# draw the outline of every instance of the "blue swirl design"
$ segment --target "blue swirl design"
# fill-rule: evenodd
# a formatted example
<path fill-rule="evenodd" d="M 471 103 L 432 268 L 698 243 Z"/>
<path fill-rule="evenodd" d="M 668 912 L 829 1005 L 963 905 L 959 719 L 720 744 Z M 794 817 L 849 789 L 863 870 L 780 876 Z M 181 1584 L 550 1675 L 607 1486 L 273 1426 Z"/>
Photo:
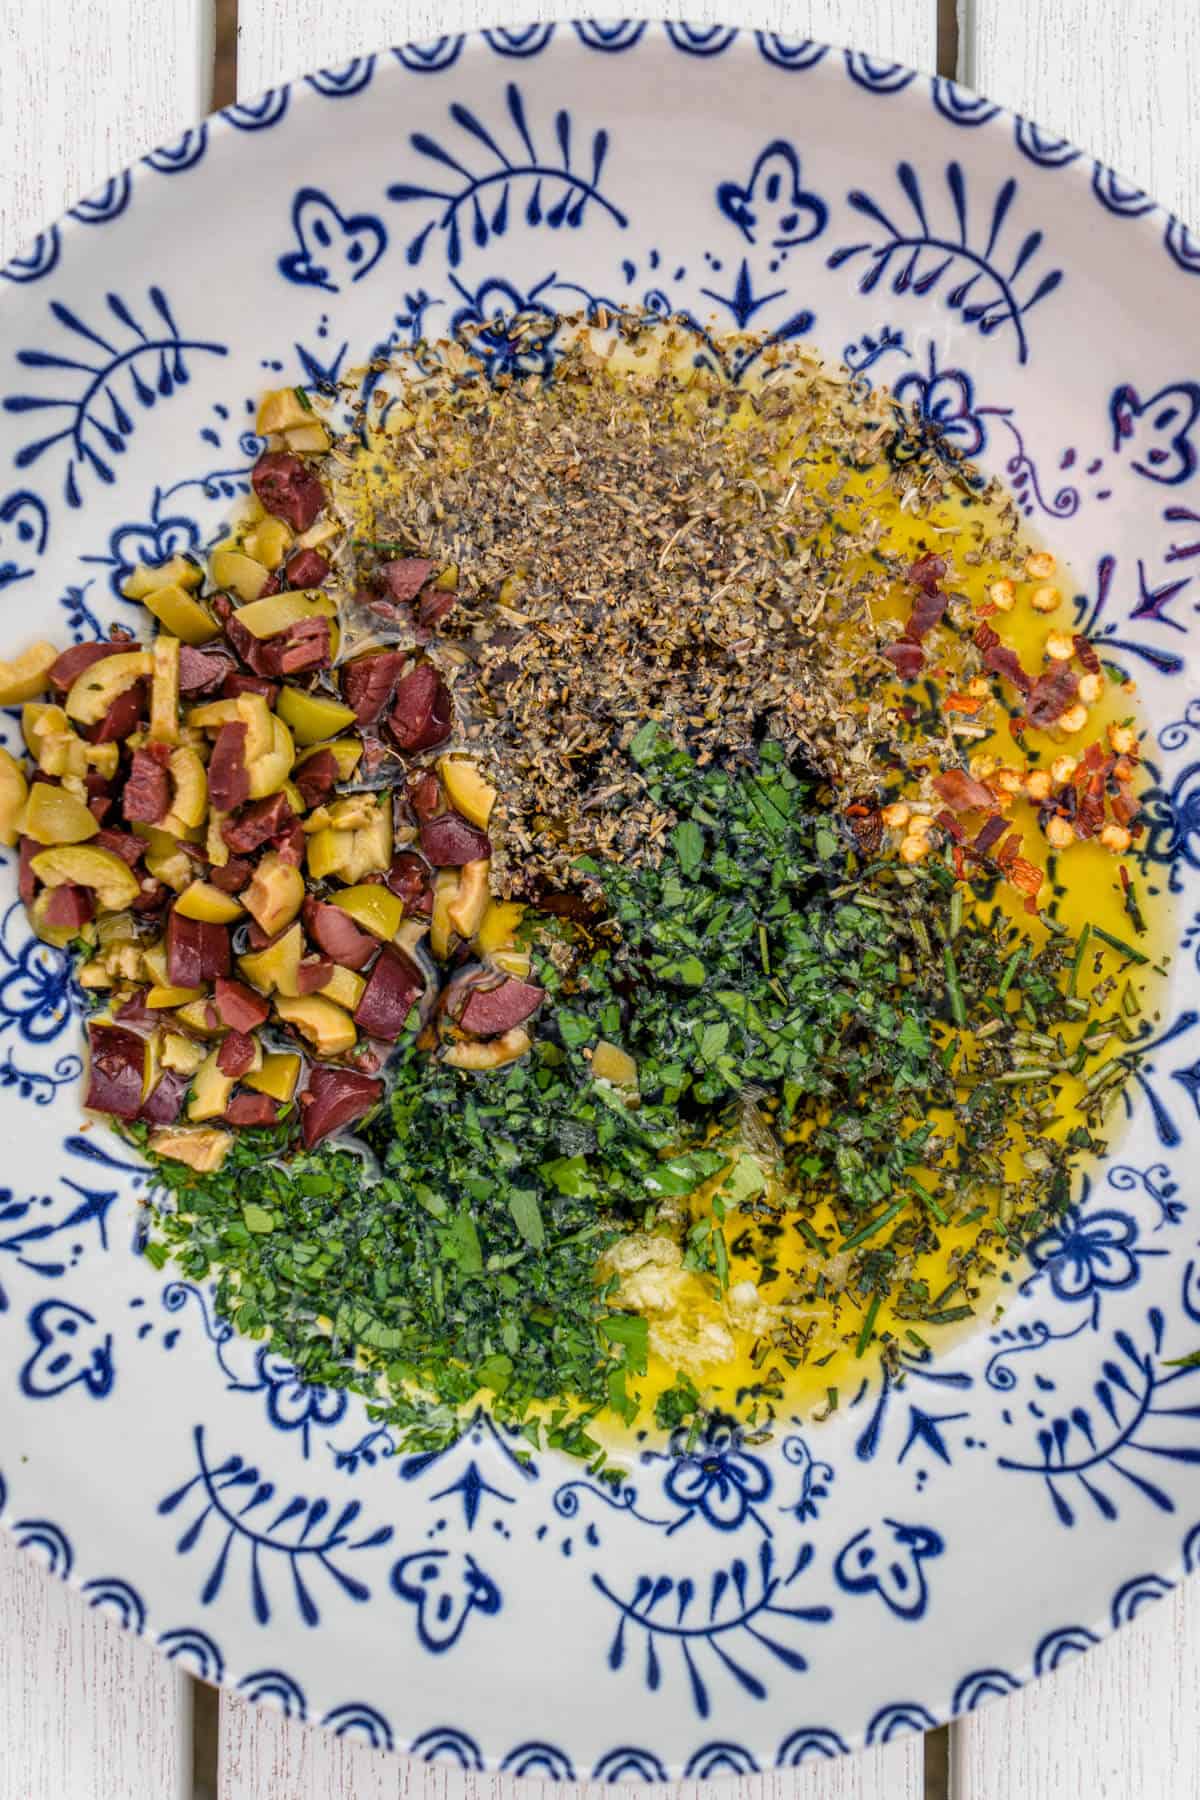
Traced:
<path fill-rule="evenodd" d="M 667 1769 L 661 1760 L 651 1751 L 635 1746 L 618 1746 L 606 1752 L 598 1758 L 591 1772 L 591 1780 L 603 1783 L 633 1781 L 665 1783 L 668 1779 Z"/>
<path fill-rule="evenodd" d="M 277 88 L 268 89 L 251 101 L 232 104 L 222 109 L 221 116 L 228 124 L 241 131 L 252 132 L 273 128 L 285 117 L 290 101 L 290 89 L 285 85 Z"/>
<path fill-rule="evenodd" d="M 50 1574 L 65 1579 L 70 1575 L 75 1560 L 70 1540 L 62 1528 L 50 1521 L 40 1518 L 16 1519 L 12 1527 L 17 1546 L 37 1558 Z"/>
<path fill-rule="evenodd" d="M 186 172 L 197 165 L 205 154 L 207 146 L 207 124 L 201 123 L 168 143 L 157 147 L 143 158 L 144 164 L 162 175 L 173 175 Z"/>
<path fill-rule="evenodd" d="M 1170 216 L 1166 225 L 1164 244 L 1171 258 L 1181 270 L 1189 274 L 1200 274 L 1200 238 L 1194 233 L 1178 218 Z"/>
<path fill-rule="evenodd" d="M 374 54 L 349 60 L 346 64 L 316 71 L 305 77 L 306 84 L 323 97 L 334 99 L 348 98 L 363 92 L 372 80 L 376 60 Z"/>
<path fill-rule="evenodd" d="M 474 1738 L 464 1731 L 450 1726 L 441 1726 L 425 1732 L 413 1741 L 409 1753 L 413 1758 L 428 1763 L 443 1762 L 467 1771 L 482 1771 L 485 1765 L 481 1751 Z"/>
<path fill-rule="evenodd" d="M 59 227 L 55 224 L 39 234 L 0 269 L 0 276 L 13 283 L 22 284 L 43 279 L 57 267 L 61 251 L 61 239 Z"/>
<path fill-rule="evenodd" d="M 463 34 L 442 36 L 424 43 L 414 43 L 393 47 L 392 54 L 408 72 L 420 74 L 440 73 L 453 66 L 461 53 L 465 40 Z"/>
<path fill-rule="evenodd" d="M 684 1780 L 712 1780 L 730 1776 L 737 1777 L 753 1775 L 759 1772 L 759 1766 L 751 1752 L 746 1748 L 731 1742 L 718 1740 L 702 1746 L 693 1753 L 684 1767 L 683 1776 Z"/>
<path fill-rule="evenodd" d="M 808 38 L 794 38 L 781 34 L 759 30 L 755 34 L 755 41 L 762 57 L 776 67 L 792 72 L 804 72 L 817 66 L 829 52 L 829 46 Z"/>
<path fill-rule="evenodd" d="M 692 56 L 708 58 L 723 54 L 732 44 L 738 35 L 736 28 L 711 25 L 666 21 L 664 27 L 667 37 L 677 50 Z"/>
<path fill-rule="evenodd" d="M 553 23 L 531 23 L 522 26 L 484 29 L 482 33 L 484 40 L 495 53 L 511 58 L 529 58 L 539 55 L 550 43 L 556 28 Z"/>
<path fill-rule="evenodd" d="M 69 216 L 84 224 L 99 225 L 108 223 L 121 215 L 129 204 L 132 188 L 131 172 L 127 169 L 112 177 L 100 188 L 80 201 L 69 210 Z"/>
<path fill-rule="evenodd" d="M 1111 1603 L 1110 1614 L 1113 1628 L 1118 1630 L 1122 1625 L 1132 1622 L 1145 1607 L 1155 1604 L 1171 1593 L 1174 1584 L 1158 1574 L 1143 1574 L 1126 1581 L 1117 1591 Z"/>
<path fill-rule="evenodd" d="M 190 381 L 189 355 L 227 356 L 227 345 L 182 334 L 163 289 L 153 284 L 148 290 L 149 322 L 144 324 L 126 301 L 112 291 L 104 296 L 108 316 L 101 325 L 91 325 L 62 301 L 51 301 L 49 311 L 69 341 L 64 353 L 38 348 L 17 351 L 16 360 L 23 367 L 62 385 L 49 391 L 6 395 L 2 409 L 11 414 L 66 413 L 64 425 L 23 445 L 14 458 L 17 468 L 28 468 L 61 444 L 69 450 L 63 495 L 73 509 L 83 504 L 77 471 L 86 467 L 106 486 L 116 480 L 112 459 L 123 452 L 136 429 L 135 409 L 149 410 Z"/>
<path fill-rule="evenodd" d="M 1082 1626 L 1059 1627 L 1044 1636 L 1039 1642 L 1034 1654 L 1033 1667 L 1034 1674 L 1039 1677 L 1052 1672 L 1066 1662 L 1094 1647 L 1100 1641 L 1093 1632 Z"/>
<path fill-rule="evenodd" d="M 558 1781 L 575 1781 L 576 1775 L 575 1768 L 568 1754 L 552 1744 L 539 1740 L 530 1740 L 515 1746 L 505 1755 L 499 1766 L 501 1772 L 519 1779 L 538 1779 Z"/>
<path fill-rule="evenodd" d="M 993 1699 L 1002 1698 L 1017 1691 L 1021 1684 L 1017 1678 L 1001 1668 L 989 1668 L 972 1672 L 959 1683 L 954 1692 L 951 1710 L 954 1717 L 970 1712 Z"/>
<path fill-rule="evenodd" d="M 224 1659 L 218 1646 L 211 1636 L 196 1627 L 183 1627 L 166 1630 L 158 1636 L 158 1645 L 169 1661 L 181 1661 L 199 1678 L 214 1683 L 220 1683 L 224 1677 Z"/>
<path fill-rule="evenodd" d="M 1096 197 L 1108 211 L 1120 217 L 1141 217 L 1155 209 L 1155 202 L 1142 189 L 1126 181 L 1110 167 L 1097 161 L 1093 165 L 1092 188 Z"/>
<path fill-rule="evenodd" d="M 319 1569 L 351 1599 L 362 1604 L 370 1598 L 371 1588 L 340 1566 L 343 1555 L 373 1550 L 391 1542 L 393 1527 L 386 1524 L 353 1541 L 349 1534 L 361 1511 L 361 1503 L 351 1500 L 327 1523 L 330 1507 L 324 1499 L 309 1501 L 298 1495 L 284 1501 L 261 1528 L 249 1516 L 278 1499 L 276 1485 L 235 1453 L 216 1464 L 209 1462 L 205 1449 L 203 1425 L 196 1426 L 192 1434 L 199 1472 L 157 1504 L 158 1515 L 167 1517 L 189 1500 L 199 1507 L 175 1546 L 181 1556 L 194 1549 L 211 1519 L 219 1542 L 201 1593 L 202 1604 L 211 1605 L 221 1593 L 237 1546 L 247 1551 L 249 1599 L 255 1619 L 265 1625 L 273 1614 L 263 1570 L 274 1561 L 284 1564 L 290 1574 L 296 1609 L 303 1623 L 311 1629 L 320 1623 L 320 1613 L 305 1575 Z"/>
<path fill-rule="evenodd" d="M 388 185 L 387 197 L 400 204 L 427 201 L 441 203 L 439 212 L 410 242 L 405 253 L 411 266 L 419 263 L 434 229 L 444 232 L 447 259 L 452 269 L 461 264 L 465 230 L 478 249 L 507 233 L 514 190 L 527 191 L 523 215 L 526 227 L 579 228 L 590 204 L 604 211 L 621 229 L 628 225 L 628 217 L 601 193 L 600 186 L 610 140 L 604 127 L 592 132 L 585 169 L 578 168 L 571 114 L 561 107 L 554 115 L 555 157 L 538 149 L 519 86 L 511 81 L 505 91 L 508 122 L 517 140 L 510 151 L 473 111 L 456 101 L 449 109 L 451 120 L 469 141 L 469 148 L 451 150 L 424 131 L 410 134 L 411 147 L 437 168 L 445 187 L 403 182 Z M 480 146 L 485 154 L 484 166 L 476 169 L 462 159 L 469 154 L 478 157 Z"/>
<path fill-rule="evenodd" d="M 147 1619 L 146 1604 L 136 1589 L 129 1583 L 114 1577 L 97 1577 L 84 1582 L 81 1589 L 91 1609 L 110 1612 L 121 1626 L 137 1635 L 143 1635 Z"/>
<path fill-rule="evenodd" d="M 1200 1565 L 1200 1522 L 1191 1528 L 1184 1541 L 1182 1549 L 1183 1561 L 1185 1572 L 1189 1574 L 1194 1573 Z M 0 1482 L 0 1508 L 3 1504 L 3 1488 Z"/>
<path fill-rule="evenodd" d="M 323 1727 L 330 1730 L 336 1738 L 361 1738 L 369 1748 L 391 1752 L 395 1746 L 391 1724 L 379 1710 L 364 1703 L 350 1702 L 333 1708 L 324 1715 L 320 1722 Z"/>
<path fill-rule="evenodd" d="M 250 1673 L 240 1680 L 236 1691 L 254 1704 L 270 1703 L 275 1706 L 285 1718 L 303 1721 L 307 1716 L 307 1706 L 303 1690 L 295 1680 L 284 1672 L 274 1669 L 265 1669 Z"/>
<path fill-rule="evenodd" d="M 646 25 L 644 21 L 613 19 L 572 20 L 572 27 L 581 43 L 587 47 L 604 53 L 613 54 L 629 50 L 636 46 L 645 33 Z"/>
<path fill-rule="evenodd" d="M 794 1730 L 781 1743 L 775 1759 L 778 1767 L 797 1768 L 807 1761 L 831 1760 L 849 1752 L 849 1746 L 839 1733 L 829 1728 L 807 1727 Z"/>
<path fill-rule="evenodd" d="M 1043 168 L 1064 168 L 1077 160 L 1083 154 L 1066 139 L 1045 131 L 1033 121 L 1016 114 L 1014 118 L 1014 141 L 1019 151 L 1031 161 Z"/>
<path fill-rule="evenodd" d="M 987 123 L 998 115 L 1001 109 L 997 104 L 943 76 L 933 77 L 931 85 L 933 102 L 937 111 L 952 124 L 968 127 L 976 127 Z"/>
<path fill-rule="evenodd" d="M 850 50 L 843 51 L 847 73 L 855 84 L 874 94 L 891 95 L 904 91 L 916 78 L 916 73 L 904 65 Z"/>
<path fill-rule="evenodd" d="M 965 172 L 957 160 L 946 164 L 945 179 L 953 220 L 945 228 L 934 224 L 931 206 L 914 165 L 903 160 L 896 169 L 898 183 L 912 213 L 912 223 L 897 223 L 875 199 L 858 189 L 847 195 L 851 208 L 878 228 L 877 241 L 866 240 L 840 247 L 827 258 L 831 270 L 865 256 L 867 266 L 857 280 L 859 293 L 870 293 L 889 272 L 892 293 L 924 296 L 940 288 L 945 277 L 957 277 L 944 292 L 945 305 L 987 336 L 1007 326 L 1014 332 L 1021 364 L 1029 360 L 1026 315 L 1060 286 L 1064 272 L 1059 268 L 1048 270 L 1030 286 L 1044 234 L 1036 230 L 1025 233 L 1017 247 L 1002 260 L 1002 240 L 1018 190 L 1016 178 L 1008 177 L 997 191 L 986 224 L 986 236 L 973 242 L 968 213 Z"/>
<path fill-rule="evenodd" d="M 881 1708 L 873 1715 L 868 1725 L 865 1740 L 868 1746 L 884 1744 L 909 1733 L 923 1733 L 936 1727 L 938 1721 L 928 1709 L 916 1702 L 896 1702 Z"/>

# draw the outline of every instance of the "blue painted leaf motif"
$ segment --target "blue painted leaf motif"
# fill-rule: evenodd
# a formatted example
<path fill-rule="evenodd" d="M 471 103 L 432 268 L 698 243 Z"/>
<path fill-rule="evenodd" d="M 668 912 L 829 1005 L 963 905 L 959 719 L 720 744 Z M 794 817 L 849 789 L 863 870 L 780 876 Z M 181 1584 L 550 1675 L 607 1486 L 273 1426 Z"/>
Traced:
<path fill-rule="evenodd" d="M 63 302 L 51 301 L 49 310 L 57 325 L 74 341 L 61 351 L 26 349 L 17 352 L 17 362 L 25 369 L 45 372 L 59 383 L 55 391 L 6 395 L 2 407 L 11 414 L 54 412 L 65 418 L 60 427 L 23 445 L 14 459 L 19 468 L 28 468 L 57 446 L 65 444 L 68 454 L 63 491 L 69 506 L 76 507 L 83 503 L 78 472 L 86 467 L 102 483 L 111 485 L 116 478 L 111 459 L 124 452 L 136 422 L 121 387 L 126 383 L 134 405 L 146 410 L 172 395 L 191 378 L 187 358 L 191 354 L 227 355 L 226 345 L 182 335 L 163 290 L 155 284 L 148 288 L 149 322 L 144 324 L 120 295 L 109 291 L 104 301 L 119 330 L 94 328 Z"/>
<path fill-rule="evenodd" d="M 115 1377 L 111 1334 L 100 1329 L 93 1314 L 69 1302 L 55 1299 L 41 1302 L 29 1313 L 28 1328 L 36 1346 L 18 1372 L 19 1390 L 29 1399 L 51 1399 L 78 1385 L 94 1398 L 103 1399 L 111 1392 Z"/>
<path fill-rule="evenodd" d="M 413 150 L 456 179 L 442 186 L 400 181 L 387 187 L 388 198 L 402 204 L 424 201 L 443 202 L 440 212 L 411 239 L 406 254 L 410 265 L 419 263 L 431 233 L 436 229 L 445 233 L 446 255 L 452 270 L 461 264 L 466 230 L 476 248 L 482 249 L 508 230 L 510 193 L 517 185 L 530 187 L 524 205 L 525 222 L 534 229 L 543 224 L 551 230 L 580 226 L 590 205 L 603 210 L 620 229 L 628 224 L 625 214 L 601 194 L 600 186 L 609 147 L 608 133 L 601 127 L 592 134 L 587 164 L 582 170 L 577 164 L 570 113 L 558 109 L 552 125 L 558 160 L 539 152 L 519 87 L 511 82 L 506 87 L 507 122 L 516 135 L 516 146 L 506 149 L 501 133 L 490 128 L 474 111 L 457 101 L 449 107 L 451 121 L 469 142 L 468 148 L 452 150 L 426 132 L 418 131 L 409 137 Z M 484 152 L 484 163 L 477 169 L 468 158 L 470 144 Z M 495 206 L 488 190 L 499 189 Z"/>
<path fill-rule="evenodd" d="M 263 1523 L 250 1516 L 275 1500 L 276 1486 L 235 1453 L 217 1465 L 207 1460 L 203 1425 L 193 1431 L 198 1473 L 159 1502 L 157 1511 L 166 1517 L 188 1501 L 200 1508 L 177 1542 L 177 1552 L 183 1556 L 195 1548 L 211 1520 L 218 1535 L 225 1529 L 200 1594 L 203 1605 L 213 1604 L 222 1591 L 232 1558 L 240 1549 L 246 1552 L 250 1602 L 255 1618 L 265 1625 L 273 1614 L 264 1571 L 274 1561 L 286 1567 L 291 1576 L 294 1602 L 302 1622 L 311 1628 L 319 1625 L 321 1615 L 307 1578 L 319 1568 L 352 1600 L 363 1603 L 371 1597 L 371 1587 L 341 1564 L 345 1555 L 378 1549 L 392 1540 L 393 1527 L 386 1524 L 353 1541 L 349 1535 L 362 1509 L 358 1501 L 347 1502 L 331 1525 L 325 1525 L 330 1505 L 322 1498 L 291 1497 Z M 249 1487 L 249 1494 L 235 1501 Z"/>
<path fill-rule="evenodd" d="M 672 1648 L 679 1657 L 696 1712 L 706 1718 L 712 1701 L 701 1660 L 706 1653 L 747 1693 L 765 1699 L 768 1686 L 749 1661 L 758 1649 L 797 1673 L 808 1666 L 806 1655 L 792 1637 L 806 1638 L 810 1627 L 828 1622 L 833 1613 L 826 1605 L 792 1605 L 788 1588 L 808 1567 L 812 1556 L 801 1554 L 785 1580 L 777 1573 L 771 1541 L 762 1541 L 753 1568 L 741 1557 L 712 1573 L 704 1617 L 688 1617 L 697 1591 L 690 1577 L 638 1575 L 631 1598 L 623 1598 L 600 1574 L 592 1573 L 592 1583 L 618 1611 L 619 1621 L 608 1651 L 609 1668 L 617 1672 L 625 1663 L 627 1632 L 644 1636 L 646 1685 L 656 1691 L 662 1680 L 662 1652 Z"/>
<path fill-rule="evenodd" d="M 860 292 L 869 293 L 888 275 L 893 293 L 925 295 L 937 289 L 954 270 L 959 278 L 945 290 L 945 304 L 987 336 L 1005 327 L 1013 329 L 1021 363 L 1029 358 L 1025 316 L 1062 283 L 1061 269 L 1048 270 L 1030 287 L 1025 278 L 1044 241 L 1039 230 L 1026 234 L 1013 254 L 1004 253 L 1001 243 L 1019 187 L 1014 177 L 1007 179 L 996 193 L 983 242 L 973 242 L 968 212 L 965 175 L 959 162 L 951 161 L 944 171 L 953 223 L 940 226 L 927 202 L 920 178 L 912 164 L 904 160 L 897 165 L 897 181 L 912 213 L 912 224 L 897 221 L 869 194 L 855 189 L 848 196 L 848 205 L 878 228 L 876 238 L 840 247 L 828 257 L 828 267 L 835 268 L 864 257 L 866 263 L 858 282 Z"/>
<path fill-rule="evenodd" d="M 362 280 L 372 271 L 387 247 L 387 232 L 380 218 L 370 213 L 344 214 L 326 192 L 311 185 L 298 190 L 293 201 L 290 220 L 297 246 L 280 257 L 277 265 L 287 280 L 299 285 L 311 285 L 334 294 Z"/>
<path fill-rule="evenodd" d="M 1058 1522 L 1069 1529 L 1077 1523 L 1080 1500 L 1084 1495 L 1101 1518 L 1110 1523 L 1120 1517 L 1116 1494 L 1132 1490 L 1161 1512 L 1174 1513 L 1177 1502 L 1165 1484 L 1172 1464 L 1200 1465 L 1200 1404 L 1164 1404 L 1166 1392 L 1199 1373 L 1196 1367 L 1169 1367 L 1161 1360 L 1165 1325 L 1161 1310 L 1153 1306 L 1147 1313 L 1148 1345 L 1141 1349 L 1126 1330 L 1115 1331 L 1112 1341 L 1119 1356 L 1105 1358 L 1092 1392 L 1105 1421 L 1099 1429 L 1088 1407 L 1077 1403 L 1036 1431 L 1037 1461 L 999 1457 L 999 1468 L 1041 1476 Z M 1123 1486 L 1105 1482 L 1114 1475 Z"/>

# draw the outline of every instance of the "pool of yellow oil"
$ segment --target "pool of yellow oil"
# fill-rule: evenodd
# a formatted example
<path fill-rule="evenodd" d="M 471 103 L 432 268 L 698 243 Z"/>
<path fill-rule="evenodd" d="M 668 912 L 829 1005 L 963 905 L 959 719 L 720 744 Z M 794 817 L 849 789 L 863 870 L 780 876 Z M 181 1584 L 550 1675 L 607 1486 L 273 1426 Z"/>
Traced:
<path fill-rule="evenodd" d="M 709 1277 L 690 1275 L 678 1288 L 671 1317 L 653 1320 L 648 1371 L 635 1390 L 643 1407 L 635 1429 L 644 1429 L 657 1397 L 674 1384 L 678 1362 L 653 1352 L 653 1342 L 702 1337 L 706 1327 L 720 1326 L 733 1344 L 733 1353 L 708 1363 L 693 1361 L 686 1371 L 707 1405 L 744 1417 L 769 1370 L 783 1376 L 771 1402 L 779 1415 L 824 1419 L 878 1369 L 878 1340 L 888 1332 L 911 1350 L 905 1331 L 913 1327 L 934 1353 L 996 1321 L 1022 1272 L 1021 1265 L 990 1254 L 962 1280 L 946 1305 L 973 1304 L 972 1317 L 941 1326 L 899 1317 L 885 1301 L 875 1319 L 875 1346 L 861 1352 L 862 1309 L 845 1293 L 806 1302 L 795 1318 L 804 1340 L 802 1359 L 791 1367 L 776 1351 L 755 1357 L 763 1338 L 752 1322 L 742 1326 Z M 857 532 L 867 512 L 885 526 L 880 549 L 910 561 L 929 550 L 953 562 L 953 590 L 983 605 L 993 582 L 1011 574 L 979 550 L 998 535 L 1000 507 L 964 490 L 915 520 L 899 508 L 885 468 L 858 475 L 839 495 L 839 526 Z M 1094 841 L 1076 843 L 1058 857 L 1055 871 L 1059 920 L 1075 934 L 1088 922 L 1128 942 L 1131 932 L 1118 858 Z M 1029 605 L 1037 581 L 1017 579 L 1013 610 L 989 619 L 1033 675 L 1048 666 L 1043 649 L 1049 630 L 1071 630 L 1073 584 L 1061 564 L 1052 578 L 1063 599 L 1049 616 Z M 1160 960 L 1170 940 L 1167 897 L 1146 888 L 1134 859 L 1126 858 L 1148 927 L 1138 946 L 1159 967 L 1136 970 L 1142 1017 L 1155 1018 L 1165 985 Z M 954 1282 L 961 1258 L 976 1245 L 989 1219 L 940 1230 L 936 1248 L 914 1259 L 910 1274 L 936 1296 Z M 1139 702 L 1134 686 L 1110 684 L 1091 710 L 1086 731 L 1073 742 L 1030 731 L 1025 742 L 1043 751 L 1042 765 L 1102 734 L 1108 724 L 1138 716 Z M 784 1194 L 769 1195 L 781 1209 L 777 1245 L 791 1244 L 796 1261 L 762 1292 L 764 1301 L 777 1301 L 790 1285 L 811 1291 L 818 1264 L 805 1254 Z M 723 1229 L 731 1248 L 742 1236 L 750 1253 L 731 1253 L 728 1292 L 760 1280 L 762 1269 L 753 1247 L 762 1219 L 731 1212 Z M 1009 728 L 1008 713 L 996 705 L 987 714 L 993 729 L 969 745 L 969 752 L 995 756 L 1002 765 L 1024 768 L 1028 758 Z M 1046 868 L 1048 851 L 1031 802 L 1018 796 L 1009 815 L 1012 826 L 1025 831 L 1022 855 Z M 1077 1120 L 1074 1110 L 1083 1093 L 1082 1079 L 1058 1076 L 1056 1122 L 1048 1136 L 1063 1136 Z M 1020 894 L 1002 885 L 991 900 L 1037 943 L 1046 929 L 1024 911 Z M 629 1432 L 610 1414 L 593 1429 L 614 1452 L 629 1444 Z M 832 1210 L 804 1215 L 820 1236 L 836 1243 L 838 1232 Z M 912 604 L 911 592 L 898 589 L 884 610 L 905 618 Z M 711 1208 L 711 1195 L 702 1191 L 692 1202 L 696 1216 Z M 1086 1024 L 1063 1034 L 1072 1049 Z M 1019 1145 L 1010 1153 L 1014 1175 L 1019 1172 Z M 1078 986 L 1086 998 L 1092 976 Z"/>

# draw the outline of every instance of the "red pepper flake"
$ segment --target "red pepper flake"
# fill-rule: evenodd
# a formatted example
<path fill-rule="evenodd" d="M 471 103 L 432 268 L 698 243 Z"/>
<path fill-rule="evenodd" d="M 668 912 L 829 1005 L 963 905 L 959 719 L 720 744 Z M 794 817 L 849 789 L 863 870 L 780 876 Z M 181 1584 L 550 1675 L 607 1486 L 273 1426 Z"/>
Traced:
<path fill-rule="evenodd" d="M 934 816 L 934 824 L 943 830 L 958 844 L 965 842 L 966 830 L 950 811 L 944 809 Z"/>
<path fill-rule="evenodd" d="M 986 855 L 1007 829 L 1007 822 L 1003 817 L 996 815 L 986 820 L 973 842 L 972 849 L 980 855 Z"/>
<path fill-rule="evenodd" d="M 973 716 L 980 711 L 984 703 L 983 698 L 956 692 L 952 692 L 945 697 L 942 703 L 943 712 Z"/>
<path fill-rule="evenodd" d="M 998 866 L 1007 873 L 1009 868 L 1018 858 L 1023 838 L 1019 832 L 1011 832 L 999 846 L 996 852 L 995 859 Z"/>
<path fill-rule="evenodd" d="M 1064 665 L 1059 666 L 1040 675 L 1029 690 L 1026 705 L 1026 715 L 1031 725 L 1043 729 L 1052 725 L 1076 702 L 1080 679 L 1072 669 Z"/>
<path fill-rule="evenodd" d="M 951 769 L 934 777 L 932 785 L 939 796 L 953 812 L 976 810 L 992 811 L 995 803 L 993 793 L 988 787 L 961 769 Z"/>
<path fill-rule="evenodd" d="M 1077 633 L 1073 638 L 1073 643 L 1076 655 L 1086 671 L 1090 673 L 1100 673 L 1102 667 L 1100 659 L 1089 638 Z"/>
<path fill-rule="evenodd" d="M 1014 857 L 1006 872 L 1010 882 L 1019 891 L 1031 897 L 1036 897 L 1045 879 L 1043 871 L 1034 864 L 1018 855 Z"/>

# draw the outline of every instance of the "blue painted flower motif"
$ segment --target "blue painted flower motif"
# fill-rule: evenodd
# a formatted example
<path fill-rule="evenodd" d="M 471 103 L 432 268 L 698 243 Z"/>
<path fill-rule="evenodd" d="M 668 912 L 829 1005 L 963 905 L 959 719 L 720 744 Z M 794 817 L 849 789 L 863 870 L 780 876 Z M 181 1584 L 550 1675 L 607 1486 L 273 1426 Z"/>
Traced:
<path fill-rule="evenodd" d="M 256 1360 L 257 1371 L 267 1390 L 267 1411 L 271 1422 L 277 1429 L 301 1431 L 306 1456 L 310 1429 L 315 1426 L 332 1426 L 342 1419 L 347 1409 L 349 1397 L 345 1391 L 307 1384 L 299 1377 L 293 1365 L 280 1355 L 265 1348 L 259 1350 Z"/>
<path fill-rule="evenodd" d="M 671 1440 L 672 1465 L 664 1481 L 664 1493 L 683 1513 L 669 1531 L 673 1531 L 698 1514 L 711 1526 L 722 1531 L 736 1531 L 748 1516 L 762 1526 L 754 1507 L 768 1498 L 773 1484 L 766 1463 L 743 1449 L 740 1430 L 730 1420 L 714 1419 L 697 1445 L 687 1448 L 687 1431 L 676 1431 Z"/>
<path fill-rule="evenodd" d="M 907 371 L 894 383 L 893 394 L 898 404 L 908 410 L 914 407 L 921 422 L 936 428 L 941 436 L 967 457 L 977 456 L 986 442 L 986 428 L 975 406 L 974 385 L 971 378 L 965 371 L 957 369 L 938 369 L 935 348 L 930 345 L 928 372 Z"/>
<path fill-rule="evenodd" d="M 122 524 L 110 534 L 108 561 L 112 566 L 111 583 L 114 593 L 118 593 L 138 562 L 153 566 L 169 560 L 173 556 L 198 550 L 201 542 L 200 527 L 193 518 L 178 514 Z M 158 509 L 156 495 L 155 514 Z"/>
<path fill-rule="evenodd" d="M 23 1039 L 31 1043 L 46 1043 L 59 1036 L 70 1019 L 70 960 L 66 953 L 32 937 L 13 955 L 2 940 L 17 905 L 9 911 L 0 927 L 0 951 L 9 965 L 0 982 L 0 1032 L 15 1022 Z"/>
<path fill-rule="evenodd" d="M 550 374 L 556 361 L 554 342 L 558 329 L 556 313 L 539 298 L 555 278 L 549 275 L 524 294 L 507 281 L 497 278 L 485 280 L 473 293 L 452 276 L 453 284 L 465 301 L 451 319 L 451 330 L 483 364 L 490 379 Z"/>
<path fill-rule="evenodd" d="M 1098 1323 L 1102 1293 L 1122 1290 L 1134 1286 L 1140 1277 L 1139 1261 L 1146 1256 L 1164 1253 L 1139 1247 L 1137 1221 L 1130 1215 L 1111 1208 L 1084 1215 L 1076 1208 L 1064 1216 L 1062 1223 L 1041 1236 L 1028 1250 L 1036 1273 L 1046 1272 L 1055 1298 L 1068 1303 L 1091 1302 L 1093 1326 Z"/>

